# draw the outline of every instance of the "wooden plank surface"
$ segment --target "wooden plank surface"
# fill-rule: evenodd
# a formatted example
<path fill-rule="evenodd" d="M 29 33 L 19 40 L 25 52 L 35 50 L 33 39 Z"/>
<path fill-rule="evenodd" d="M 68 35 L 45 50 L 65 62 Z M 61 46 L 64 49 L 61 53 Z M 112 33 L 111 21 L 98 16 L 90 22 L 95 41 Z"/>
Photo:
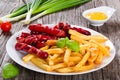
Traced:
<path fill-rule="evenodd" d="M 5 33 L 0 30 L 0 80 L 4 80 L 3 79 L 1 76 L 1 68 L 5 63 L 9 62 L 15 64 L 20 70 L 20 75 L 15 78 L 9 80 L 120 80 L 120 5 L 120 0 L 92 0 L 92 1 L 88 3 L 81 6 L 76 7 L 65 10 L 59 12 L 44 16 L 45 17 L 40 18 L 32 23 L 42 23 L 44 24 L 55 23 L 55 24 L 62 21 L 62 22 L 66 22 L 72 24 L 88 27 L 101 33 L 108 37 L 114 44 L 116 49 L 116 54 L 115 58 L 109 65 L 102 69 L 95 72 L 90 73 L 82 75 L 68 76 L 57 76 L 45 74 L 40 73 L 29 70 L 17 64 L 9 58 L 9 57 L 6 53 L 6 48 L 5 48 L 7 40 L 16 32 L 20 30 L 25 28 L 18 22 L 14 23 L 12 29 L 10 33 Z M 84 19 L 83 18 L 81 15 L 83 11 L 88 9 L 100 6 L 104 6 L 103 5 L 109 6 L 117 9 L 116 13 L 115 13 L 109 21 L 104 25 L 100 27 L 94 27 L 90 26 L 88 22 Z M 14 9 L 22 4 L 22 0 L 0 0 L 0 17 L 1 17 L 9 13 L 14 10 Z"/>

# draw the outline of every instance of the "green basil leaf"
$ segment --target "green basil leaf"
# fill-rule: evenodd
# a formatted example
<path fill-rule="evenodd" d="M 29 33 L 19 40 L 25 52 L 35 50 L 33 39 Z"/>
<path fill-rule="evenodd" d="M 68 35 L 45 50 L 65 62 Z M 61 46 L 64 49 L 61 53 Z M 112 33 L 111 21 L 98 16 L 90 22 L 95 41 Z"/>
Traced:
<path fill-rule="evenodd" d="M 69 40 L 66 44 L 66 46 L 72 50 L 73 51 L 79 52 L 80 50 L 80 46 L 78 42 L 77 44 L 77 42 L 73 40 Z"/>
<path fill-rule="evenodd" d="M 19 73 L 19 69 L 17 67 L 10 63 L 6 63 L 2 68 L 2 77 L 6 79 L 12 78 L 16 77 Z"/>
<path fill-rule="evenodd" d="M 67 41 L 69 41 L 68 37 L 64 38 L 60 38 L 57 42 L 57 46 L 60 48 L 62 48 L 66 46 Z"/>

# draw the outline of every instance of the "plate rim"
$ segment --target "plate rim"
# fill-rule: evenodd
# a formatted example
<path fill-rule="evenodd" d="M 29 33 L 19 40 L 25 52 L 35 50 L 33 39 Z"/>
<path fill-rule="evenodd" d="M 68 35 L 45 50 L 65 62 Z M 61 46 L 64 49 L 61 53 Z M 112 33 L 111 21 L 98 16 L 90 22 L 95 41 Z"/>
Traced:
<path fill-rule="evenodd" d="M 109 62 L 106 64 L 104 64 L 104 66 L 96 68 L 82 72 L 78 72 L 66 73 L 59 73 L 55 72 L 57 73 L 50 72 L 43 70 L 44 71 L 39 71 L 35 69 L 32 69 L 31 67 L 24 65 L 21 64 L 17 61 L 10 55 L 9 50 L 7 46 L 9 45 L 10 41 L 10 40 L 14 38 L 14 36 L 20 34 L 23 30 L 24 32 L 27 31 L 28 33 L 27 29 L 28 31 L 28 27 L 26 28 L 25 28 L 19 31 L 14 33 L 9 39 L 6 44 L 6 49 L 7 53 L 11 59 L 21 66 L 27 69 L 41 73 L 49 74 L 54 75 L 76 75 L 85 74 L 97 71 L 105 67 L 111 63 L 115 57 L 116 53 L 116 51 L 115 47 L 112 42 L 112 41 L 108 39 L 108 41 L 112 44 L 113 50 L 113 54 L 114 54 L 111 58 Z M 94 32 L 98 34 L 102 35 L 106 38 L 108 37 L 104 36 L 103 34 L 96 31 L 92 29 L 82 26 L 73 25 L 69 24 L 72 26 L 73 28 L 73 26 L 82 28 L 90 31 L 91 33 Z M 44 25 L 48 25 L 48 26 L 52 25 L 56 25 L 54 24 L 42 24 Z M 22 59 L 21 58 L 21 60 L 22 60 Z M 37 67 L 37 66 L 36 65 L 36 67 Z M 42 69 L 41 68 L 41 70 L 42 70 Z"/>

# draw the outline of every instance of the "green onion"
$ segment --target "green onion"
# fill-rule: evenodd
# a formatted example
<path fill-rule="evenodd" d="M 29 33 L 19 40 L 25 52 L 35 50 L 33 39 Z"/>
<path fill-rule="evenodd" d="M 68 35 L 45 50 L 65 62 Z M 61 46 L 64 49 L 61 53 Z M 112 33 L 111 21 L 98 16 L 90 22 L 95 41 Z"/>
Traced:
<path fill-rule="evenodd" d="M 27 13 L 26 12 L 28 11 L 27 8 L 28 10 L 27 5 L 24 5 L 20 7 L 14 11 L 10 14 L 7 15 L 0 18 L 0 22 L 7 21 L 8 21 L 12 22 L 17 21 L 24 18 L 25 16 L 26 18 Z M 54 1 L 52 0 L 43 0 L 44 3 L 42 4 L 45 4 L 51 1 Z M 31 3 L 28 3 L 30 8 L 31 4 Z M 32 14 L 33 14 L 33 13 L 32 12 Z"/>
<path fill-rule="evenodd" d="M 30 19 L 30 21 L 32 21 L 36 19 L 45 15 L 59 11 L 64 9 L 72 7 L 78 5 L 85 3 L 91 0 L 67 0 L 65 1 L 60 3 L 56 5 L 51 7 L 39 14 Z"/>
<path fill-rule="evenodd" d="M 10 18 L 15 17 L 27 12 L 27 5 L 24 5 L 22 6 L 14 11 L 13 10 L 12 14 Z M 31 3 L 28 3 L 28 6 L 31 6 Z"/>
<path fill-rule="evenodd" d="M 0 17 L 0 22 L 4 21 L 8 21 L 12 22 L 13 21 L 17 21 L 26 17 L 26 19 L 22 21 L 23 23 L 27 24 L 32 21 L 36 19 L 45 15 L 53 13 L 64 9 L 79 5 L 83 4 L 89 1 L 92 1 L 90 0 L 34 0 L 34 2 L 30 3 L 29 4 L 30 10 L 26 10 L 28 9 L 27 6 L 28 5 L 24 5 L 17 9 L 13 12 L 12 13 L 1 18 Z M 37 16 L 33 16 L 31 19 L 31 15 L 35 15 Z"/>
<path fill-rule="evenodd" d="M 1 23 L 3 21 L 13 21 L 13 19 L 11 18 L 13 18 L 17 19 L 14 17 L 18 16 L 22 16 L 21 15 L 27 12 L 27 5 L 24 5 L 20 7 L 14 11 L 12 13 L 0 18 Z M 32 3 L 28 3 L 30 7 L 31 4 Z M 17 21 L 16 19 L 15 21 Z"/>
<path fill-rule="evenodd" d="M 22 22 L 25 24 L 29 24 L 30 21 L 29 21 L 33 11 L 37 9 L 43 1 L 44 0 L 34 0 L 31 5 L 30 8 L 30 10 L 28 10 L 26 18 L 27 19 Z"/>
<path fill-rule="evenodd" d="M 54 6 L 57 4 L 63 3 L 63 2 L 67 0 L 54 0 L 52 1 L 40 6 L 37 10 L 33 11 L 33 14 L 39 13 Z"/>
<path fill-rule="evenodd" d="M 25 18 L 27 13 L 23 13 L 25 14 L 22 14 L 18 16 L 11 18 L 6 18 L 2 19 L 2 21 L 0 19 L 0 22 L 4 21 L 6 21 L 13 22 L 18 21 L 24 18 L 24 16 Z"/>

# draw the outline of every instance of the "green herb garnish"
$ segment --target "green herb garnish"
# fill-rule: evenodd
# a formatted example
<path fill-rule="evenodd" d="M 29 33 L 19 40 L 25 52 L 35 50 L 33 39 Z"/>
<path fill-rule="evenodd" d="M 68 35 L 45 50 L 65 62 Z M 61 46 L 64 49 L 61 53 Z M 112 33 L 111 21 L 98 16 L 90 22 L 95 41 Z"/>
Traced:
<path fill-rule="evenodd" d="M 57 45 L 60 49 L 61 48 L 67 47 L 73 51 L 79 52 L 80 50 L 80 46 L 78 42 L 77 44 L 77 42 L 73 40 L 69 40 L 67 36 L 66 38 L 61 38 L 57 41 Z"/>
<path fill-rule="evenodd" d="M 57 42 L 57 46 L 61 48 L 65 47 L 67 42 L 69 41 L 68 37 L 64 38 L 60 38 Z"/>
<path fill-rule="evenodd" d="M 78 42 L 77 44 L 77 42 L 73 40 L 69 40 L 66 44 L 66 46 L 72 50 L 73 51 L 79 52 L 80 50 L 80 46 Z"/>
<path fill-rule="evenodd" d="M 10 63 L 6 63 L 2 68 L 2 77 L 6 79 L 12 78 L 16 77 L 19 73 L 19 71 L 17 67 Z"/>

